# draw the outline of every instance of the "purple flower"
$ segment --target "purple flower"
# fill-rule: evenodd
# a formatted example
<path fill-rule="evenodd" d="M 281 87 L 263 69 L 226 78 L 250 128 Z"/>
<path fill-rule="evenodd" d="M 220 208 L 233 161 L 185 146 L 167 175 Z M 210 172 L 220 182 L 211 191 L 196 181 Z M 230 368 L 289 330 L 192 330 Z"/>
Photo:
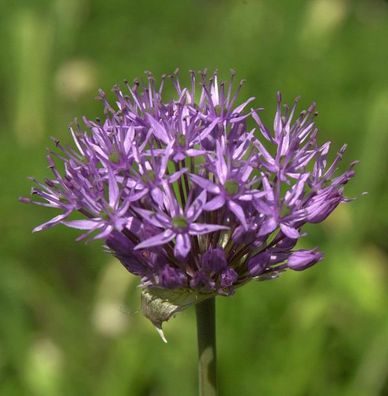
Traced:
<path fill-rule="evenodd" d="M 215 195 L 204 207 L 205 210 L 214 211 L 221 208 L 226 204 L 228 208 L 236 217 L 245 230 L 248 230 L 247 220 L 241 204 L 247 201 L 252 201 L 253 197 L 261 195 L 259 191 L 250 187 L 257 181 L 254 177 L 251 181 L 249 179 L 253 169 L 250 165 L 249 159 L 242 163 L 240 167 L 236 166 L 232 169 L 233 155 L 227 155 L 226 150 L 222 148 L 222 144 L 217 140 L 216 149 L 216 154 L 215 158 L 209 160 L 209 168 L 216 177 L 217 183 L 211 181 L 195 174 L 191 174 L 191 180 L 205 190 Z M 226 156 L 229 160 L 228 163 L 225 159 Z"/>
<path fill-rule="evenodd" d="M 152 75 L 147 73 L 147 82 L 124 83 L 126 88 L 114 87 L 115 102 L 111 106 L 104 92 L 100 91 L 98 96 L 104 107 L 104 121 L 83 120 L 84 128 L 76 123 L 70 130 L 75 147 L 70 148 L 55 140 L 55 150 L 46 157 L 53 176 L 42 183 L 34 179 L 33 197 L 20 200 L 56 209 L 59 213 L 33 230 L 38 231 L 60 224 L 82 230 L 80 238 L 103 239 L 110 252 L 116 256 L 130 272 L 140 277 L 141 286 L 149 291 L 173 291 L 193 296 L 228 295 L 251 279 L 268 279 L 287 269 L 303 270 L 320 261 L 323 255 L 317 250 L 295 250 L 298 240 L 305 235 L 302 229 L 305 224 L 322 222 L 342 203 L 349 201 L 344 195 L 344 186 L 354 175 L 354 161 L 343 174 L 337 174 L 338 163 L 343 157 L 346 145 L 340 149 L 332 162 L 328 161 L 330 142 L 318 144 L 318 130 L 315 124 L 315 103 L 296 116 L 298 98 L 290 107 L 282 105 L 282 98 L 278 92 L 273 127 L 266 126 L 259 115 L 264 109 L 247 107 L 255 98 L 248 98 L 240 104 L 238 100 L 242 82 L 235 87 L 233 71 L 229 82 L 220 82 L 217 73 L 191 72 L 191 85 L 187 88 L 181 87 L 177 72 L 170 76 L 175 93 L 173 99 L 165 99 L 165 75 L 158 87 Z"/>
<path fill-rule="evenodd" d="M 156 228 L 164 231 L 152 236 L 135 246 L 134 250 L 149 248 L 166 244 L 174 239 L 176 240 L 175 244 L 174 253 L 175 257 L 183 259 L 188 255 L 191 249 L 191 236 L 197 236 L 228 229 L 228 227 L 221 225 L 211 224 L 195 223 L 201 213 L 206 200 L 206 190 L 202 191 L 200 195 L 189 205 L 184 210 L 180 207 L 176 199 L 172 194 L 169 187 L 165 186 L 165 203 L 164 201 L 165 212 L 158 207 L 155 212 L 140 208 L 134 208 L 135 212 L 142 216 L 144 220 L 152 225 Z"/>
<path fill-rule="evenodd" d="M 201 263 L 201 267 L 202 271 L 209 273 L 219 273 L 228 266 L 226 255 L 224 250 L 220 248 L 211 248 L 205 252 L 202 256 Z"/>
<path fill-rule="evenodd" d="M 323 259 L 323 255 L 320 252 L 312 250 L 300 250 L 292 253 L 289 257 L 287 261 L 287 267 L 294 270 L 299 271 L 306 269 Z"/>

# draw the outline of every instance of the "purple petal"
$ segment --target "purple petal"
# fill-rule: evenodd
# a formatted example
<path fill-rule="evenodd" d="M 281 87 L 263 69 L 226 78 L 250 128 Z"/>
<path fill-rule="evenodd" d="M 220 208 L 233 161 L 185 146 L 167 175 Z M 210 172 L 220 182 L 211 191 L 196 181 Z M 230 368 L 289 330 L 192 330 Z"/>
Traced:
<path fill-rule="evenodd" d="M 276 163 L 274 159 L 270 154 L 259 140 L 255 140 L 254 144 L 257 148 L 259 152 L 268 164 L 269 164 L 275 168 L 276 168 Z"/>
<path fill-rule="evenodd" d="M 167 264 L 162 269 L 159 274 L 159 279 L 160 285 L 164 288 L 169 288 L 169 289 L 182 287 L 186 284 L 187 280 L 185 275 L 180 268 L 175 268 Z"/>
<path fill-rule="evenodd" d="M 290 136 L 284 127 L 284 129 L 282 135 L 280 139 L 280 143 L 278 147 L 277 153 L 277 157 L 279 158 L 287 155 L 289 147 Z"/>
<path fill-rule="evenodd" d="M 174 143 L 172 140 L 167 146 L 163 154 L 161 162 L 158 176 L 161 178 L 163 177 L 167 169 L 169 159 L 171 154 L 173 150 L 172 148 Z"/>
<path fill-rule="evenodd" d="M 118 205 L 119 201 L 119 198 L 120 194 L 118 185 L 114 175 L 110 168 L 109 170 L 108 168 L 108 172 L 109 192 L 109 206 L 114 209 L 116 209 Z"/>
<path fill-rule="evenodd" d="M 65 213 L 60 215 L 59 215 L 44 223 L 38 226 L 33 229 L 33 232 L 37 232 L 48 229 L 49 228 L 59 223 L 64 219 L 69 216 L 70 213 Z"/>
<path fill-rule="evenodd" d="M 185 152 L 184 152 L 180 150 L 176 152 L 173 156 L 173 158 L 172 156 L 174 162 L 183 161 L 186 157 L 186 156 Z"/>
<path fill-rule="evenodd" d="M 252 201 L 254 197 L 257 198 L 264 195 L 266 193 L 260 192 L 255 193 L 254 191 L 251 191 L 245 194 L 241 194 L 243 195 L 238 196 L 238 200 L 246 202 L 248 201 Z"/>
<path fill-rule="evenodd" d="M 192 144 L 197 144 L 199 143 L 209 135 L 217 124 L 218 124 L 218 118 L 217 118 L 206 128 L 200 133 L 198 137 L 197 137 L 192 140 Z"/>
<path fill-rule="evenodd" d="M 220 284 L 221 288 L 228 288 L 232 286 L 237 280 L 238 279 L 238 275 L 236 271 L 232 268 L 227 268 L 221 273 L 220 280 Z"/>
<path fill-rule="evenodd" d="M 342 195 L 338 191 L 334 191 L 332 195 L 326 194 L 322 194 L 322 196 L 316 195 L 310 200 L 309 205 L 306 209 L 307 213 L 307 217 L 306 218 L 309 222 L 313 223 L 317 223 L 321 222 L 329 216 L 336 207 L 340 204 L 343 199 Z"/>
<path fill-rule="evenodd" d="M 135 193 L 131 193 L 128 197 L 125 198 L 130 202 L 134 202 L 139 200 L 146 195 L 149 191 L 148 187 L 143 189 Z"/>
<path fill-rule="evenodd" d="M 190 287 L 194 289 L 203 291 L 204 292 L 209 292 L 214 290 L 215 288 L 215 284 L 214 280 L 212 280 L 210 275 L 202 271 L 196 271 L 190 282 Z"/>
<path fill-rule="evenodd" d="M 244 211 L 241 206 L 236 203 L 233 201 L 229 201 L 228 204 L 229 209 L 232 211 L 239 220 L 246 231 L 248 228 L 247 223 Z"/>
<path fill-rule="evenodd" d="M 153 135 L 154 133 L 155 137 L 167 144 L 171 141 L 167 133 L 165 128 L 156 120 L 150 115 L 147 113 L 146 117 L 150 123 L 153 130 Z"/>
<path fill-rule="evenodd" d="M 224 196 L 220 194 L 221 195 L 218 195 L 208 202 L 206 204 L 204 207 L 204 210 L 208 211 L 212 211 L 216 210 L 220 208 L 225 204 L 225 200 Z"/>
<path fill-rule="evenodd" d="M 203 207 L 206 201 L 207 194 L 206 190 L 203 190 L 200 194 L 193 202 L 188 209 L 186 215 L 187 213 L 187 218 L 191 221 L 195 221 L 199 216 L 202 212 Z"/>
<path fill-rule="evenodd" d="M 249 113 L 238 117 L 234 117 L 230 119 L 230 123 L 238 123 L 247 118 L 251 115 Z"/>
<path fill-rule="evenodd" d="M 266 251 L 263 252 L 258 254 L 250 259 L 249 260 L 247 266 L 248 264 L 248 269 L 251 276 L 257 276 L 264 272 L 268 267 L 270 263 L 270 253 Z"/>
<path fill-rule="evenodd" d="M 186 153 L 189 157 L 193 157 L 202 155 L 206 154 L 207 151 L 206 150 L 192 149 L 188 149 L 187 151 L 186 149 Z"/>
<path fill-rule="evenodd" d="M 204 224 L 194 223 L 190 225 L 189 230 L 189 234 L 192 235 L 201 235 L 216 231 L 224 230 L 228 230 L 229 228 L 230 227 L 220 225 L 212 224 Z"/>
<path fill-rule="evenodd" d="M 133 208 L 136 212 L 142 216 L 146 221 L 155 226 L 159 228 L 165 228 L 169 223 L 169 218 L 163 214 L 161 213 L 157 213 L 147 210 L 140 208 Z"/>
<path fill-rule="evenodd" d="M 89 230 L 98 228 L 101 224 L 102 223 L 96 220 L 73 220 L 71 221 L 63 221 L 62 223 L 68 227 L 83 230 Z"/>
<path fill-rule="evenodd" d="M 132 273 L 139 276 L 144 276 L 146 271 L 146 267 L 139 259 L 140 253 L 133 253 L 133 243 L 125 236 L 121 232 L 114 231 L 110 235 L 105 242 L 110 251 L 116 256 L 127 270 Z"/>
<path fill-rule="evenodd" d="M 211 248 L 205 252 L 202 256 L 201 261 L 201 269 L 209 274 L 211 272 L 218 273 L 227 267 L 227 261 L 224 249 L 218 248 L 213 249 Z"/>
<path fill-rule="evenodd" d="M 215 163 L 218 178 L 222 184 L 226 181 L 228 173 L 228 170 L 227 165 L 225 161 L 224 154 L 221 144 L 218 140 L 216 143 L 217 160 L 216 158 Z"/>
<path fill-rule="evenodd" d="M 124 136 L 123 146 L 126 153 L 128 153 L 129 152 L 132 145 L 133 140 L 135 132 L 135 128 L 132 125 L 128 127 L 127 131 Z"/>
<path fill-rule="evenodd" d="M 157 149 L 153 148 L 152 150 L 145 150 L 141 152 L 146 156 L 152 156 L 154 157 L 162 155 L 166 153 L 166 150 L 164 149 Z M 138 152 L 136 157 L 136 155 L 134 155 L 136 161 L 140 161 L 139 160 Z M 137 152 L 137 151 L 135 147 L 133 150 L 135 152 Z"/>
<path fill-rule="evenodd" d="M 282 132 L 283 126 L 281 116 L 282 118 L 281 103 L 281 95 L 279 91 L 277 94 L 277 110 L 275 115 L 274 122 L 275 139 L 278 143 Z"/>
<path fill-rule="evenodd" d="M 258 213 L 258 214 L 273 217 L 277 212 L 277 210 L 271 202 L 271 205 L 270 205 L 263 200 L 261 199 L 255 199 L 254 201 L 253 199 L 253 204 Z M 265 193 L 264 193 L 265 195 L 267 194 Z"/>
<path fill-rule="evenodd" d="M 134 249 L 135 250 L 153 247 L 155 246 L 159 246 L 165 244 L 169 242 L 175 237 L 175 233 L 171 230 L 165 230 L 165 231 L 161 233 L 149 238 L 135 246 Z"/>
<path fill-rule="evenodd" d="M 252 110 L 252 116 L 258 125 L 261 133 L 267 140 L 271 142 L 273 141 L 272 137 L 259 116 L 256 112 L 257 111 Z"/>
<path fill-rule="evenodd" d="M 276 244 L 276 248 L 279 249 L 284 250 L 286 251 L 291 249 L 296 245 L 297 241 L 298 240 L 287 238 L 288 237 L 284 237 Z"/>
<path fill-rule="evenodd" d="M 241 113 L 242 110 L 250 103 L 255 100 L 255 97 L 250 97 L 250 98 L 240 105 L 233 110 L 233 114 L 237 114 Z"/>
<path fill-rule="evenodd" d="M 247 182 L 253 170 L 254 169 L 250 166 L 246 166 L 241 176 L 241 179 L 244 183 Z"/>
<path fill-rule="evenodd" d="M 105 225 L 107 226 L 104 226 L 101 232 L 93 237 L 93 239 L 104 239 L 108 238 L 110 234 L 111 234 L 114 229 L 114 227 L 110 225 Z"/>
<path fill-rule="evenodd" d="M 173 217 L 178 215 L 182 215 L 181 210 L 179 203 L 178 203 L 175 195 L 172 190 L 170 186 L 166 181 L 162 181 L 162 183 L 163 189 L 165 193 L 163 199 L 163 204 L 167 210 L 167 212 Z M 159 204 L 162 205 L 162 202 Z"/>
<path fill-rule="evenodd" d="M 209 192 L 215 194 L 219 194 L 220 192 L 220 187 L 218 186 L 214 183 L 209 180 L 197 175 L 190 173 L 190 177 L 193 182 Z"/>
<path fill-rule="evenodd" d="M 304 192 L 305 184 L 310 174 L 308 173 L 304 173 L 306 174 L 301 174 L 297 183 L 293 188 L 291 193 L 290 193 L 289 197 L 286 197 L 286 200 L 289 206 L 294 206 L 297 202 L 300 197 L 303 193 Z"/>
<path fill-rule="evenodd" d="M 277 228 L 278 224 L 275 218 L 271 217 L 263 222 L 261 226 L 259 231 L 258 236 L 263 236 L 267 235 L 271 233 Z"/>
<path fill-rule="evenodd" d="M 323 256 L 321 253 L 315 250 L 300 250 L 291 254 L 288 260 L 287 264 L 289 268 L 294 270 L 299 271 L 303 270 L 309 267 L 322 260 Z"/>
<path fill-rule="evenodd" d="M 263 175 L 262 176 L 262 182 L 264 190 L 266 193 L 266 197 L 268 201 L 273 202 L 275 199 L 274 191 L 267 177 Z"/>
<path fill-rule="evenodd" d="M 300 237 L 300 234 L 298 230 L 294 228 L 283 223 L 281 223 L 280 226 L 282 232 L 288 237 L 292 239 L 296 239 Z"/>
<path fill-rule="evenodd" d="M 180 258 L 184 258 L 187 256 L 191 249 L 191 243 L 190 236 L 187 234 L 177 234 L 176 239 L 176 241 L 174 249 L 174 253 L 175 257 Z"/>
<path fill-rule="evenodd" d="M 174 173 L 170 176 L 167 179 L 169 183 L 173 183 L 179 179 L 187 170 L 188 169 L 184 168 Z"/>
<path fill-rule="evenodd" d="M 151 195 L 155 203 L 161 207 L 161 205 L 163 202 L 164 195 L 162 191 L 159 187 L 154 187 L 156 188 L 152 188 L 151 193 Z"/>
<path fill-rule="evenodd" d="M 235 228 L 235 229 L 232 235 L 232 237 L 233 241 L 237 244 L 244 244 L 246 245 L 251 243 L 255 241 L 257 232 L 255 228 L 251 226 L 248 227 L 248 230 L 244 229 L 245 228 L 241 225 L 240 225 Z"/>

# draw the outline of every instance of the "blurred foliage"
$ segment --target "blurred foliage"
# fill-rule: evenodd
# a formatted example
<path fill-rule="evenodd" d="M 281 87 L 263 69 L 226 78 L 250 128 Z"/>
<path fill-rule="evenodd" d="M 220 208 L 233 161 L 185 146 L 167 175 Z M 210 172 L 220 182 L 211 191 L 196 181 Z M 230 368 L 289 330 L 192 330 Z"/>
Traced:
<path fill-rule="evenodd" d="M 0 219 L 0 394 L 9 396 L 88 395 L 116 395 L 163 396 L 196 394 L 196 349 L 193 310 L 183 313 L 165 326 L 169 344 L 163 344 L 150 324 L 138 313 L 139 297 L 137 282 L 115 260 L 103 253 L 99 242 L 84 245 L 73 242 L 77 233 L 58 227 L 37 236 L 29 231 L 50 216 L 48 210 L 18 204 L 17 196 L 29 194 L 28 174 L 43 179 L 48 173 L 44 151 L 51 135 L 70 143 L 66 127 L 74 117 L 101 115 L 101 105 L 92 99 L 99 87 L 108 90 L 116 82 L 141 76 L 144 70 L 151 70 L 157 76 L 180 67 L 183 79 L 187 69 L 216 68 L 226 77 L 231 66 L 248 82 L 242 94 L 257 96 L 257 104 L 267 109 L 267 121 L 273 116 L 275 91 L 281 89 L 288 101 L 301 94 L 303 106 L 315 99 L 318 103 L 321 139 L 333 140 L 335 148 L 350 143 L 344 160 L 361 159 L 358 174 L 347 190 L 349 196 L 360 197 L 354 203 L 342 206 L 326 223 L 309 229 L 308 246 L 320 246 L 327 256 L 324 262 L 304 273 L 286 273 L 277 281 L 248 284 L 232 298 L 218 298 L 218 344 L 221 395 L 366 396 L 388 395 L 388 243 L 387 239 L 388 219 L 387 147 L 388 143 L 388 3 L 382 0 L 172 0 L 168 1 L 86 0 L 15 0 L 0 2 L 0 32 L 2 39 L 0 58 Z"/>

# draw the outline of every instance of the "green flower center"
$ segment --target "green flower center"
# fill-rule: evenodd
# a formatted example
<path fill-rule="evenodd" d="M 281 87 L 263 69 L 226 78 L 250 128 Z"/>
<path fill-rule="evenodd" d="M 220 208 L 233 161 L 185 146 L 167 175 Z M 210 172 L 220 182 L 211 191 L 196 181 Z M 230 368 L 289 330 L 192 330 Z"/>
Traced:
<path fill-rule="evenodd" d="M 177 138 L 179 146 L 184 147 L 186 147 L 186 136 L 182 134 L 178 134 L 178 140 Z"/>
<path fill-rule="evenodd" d="M 147 170 L 141 177 L 141 178 L 144 183 L 151 182 L 155 182 L 156 178 L 155 172 L 151 170 Z"/>
<path fill-rule="evenodd" d="M 227 180 L 224 185 L 225 191 L 226 191 L 228 195 L 234 195 L 238 193 L 239 189 L 239 185 L 237 181 L 233 180 Z"/>
<path fill-rule="evenodd" d="M 172 223 L 174 227 L 174 228 L 179 229 L 184 229 L 188 227 L 188 223 L 186 218 L 182 216 L 176 216 L 172 218 Z"/>
<path fill-rule="evenodd" d="M 116 151 L 111 152 L 109 156 L 109 161 L 115 164 L 118 164 L 120 161 L 120 154 L 119 152 L 115 150 Z"/>
<path fill-rule="evenodd" d="M 107 206 L 105 210 L 100 212 L 99 215 L 103 220 L 109 220 L 111 215 L 114 213 L 114 209 L 112 207 L 108 206 Z"/>
<path fill-rule="evenodd" d="M 216 105 L 214 108 L 215 112 L 217 116 L 221 116 L 222 110 L 222 109 L 221 105 Z"/>

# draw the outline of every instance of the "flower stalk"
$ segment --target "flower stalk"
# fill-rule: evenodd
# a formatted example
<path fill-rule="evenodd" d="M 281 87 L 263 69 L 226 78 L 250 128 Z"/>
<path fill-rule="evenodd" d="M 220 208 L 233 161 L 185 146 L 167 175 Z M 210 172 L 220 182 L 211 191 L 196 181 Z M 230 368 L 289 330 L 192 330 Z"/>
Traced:
<path fill-rule="evenodd" d="M 199 387 L 199 396 L 216 396 L 217 394 L 216 352 L 216 331 L 215 308 L 215 297 L 213 297 L 196 304 L 197 335 L 198 347 L 198 365 Z"/>

